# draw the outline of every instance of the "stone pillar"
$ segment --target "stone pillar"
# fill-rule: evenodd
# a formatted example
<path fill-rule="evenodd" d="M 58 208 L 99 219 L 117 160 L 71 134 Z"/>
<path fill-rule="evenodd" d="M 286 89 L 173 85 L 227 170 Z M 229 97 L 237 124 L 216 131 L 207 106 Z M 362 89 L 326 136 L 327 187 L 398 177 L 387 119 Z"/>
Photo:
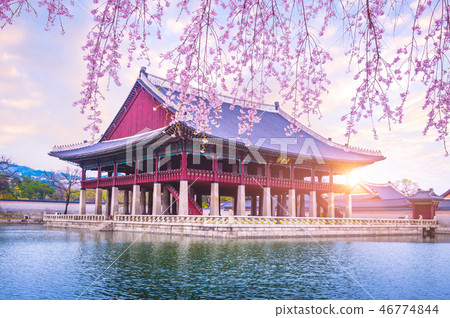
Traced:
<path fill-rule="evenodd" d="M 172 194 L 170 194 L 169 197 L 169 206 L 168 213 L 166 214 L 175 215 L 177 214 L 177 208 L 179 204 L 180 203 L 176 202 Z"/>
<path fill-rule="evenodd" d="M 86 189 L 80 189 L 79 206 L 79 214 L 81 215 L 85 215 L 86 213 Z"/>
<path fill-rule="evenodd" d="M 132 207 L 131 214 L 134 215 L 139 215 L 141 214 L 140 207 L 141 209 L 140 200 L 140 185 L 136 184 L 133 185 L 132 202 Z"/>
<path fill-rule="evenodd" d="M 316 191 L 312 190 L 314 191 L 310 191 L 309 209 L 309 217 L 317 217 L 317 204 Z"/>
<path fill-rule="evenodd" d="M 351 193 L 346 193 L 345 196 L 346 198 L 345 213 L 344 217 L 347 218 L 351 218 L 352 216 L 352 204 Z"/>
<path fill-rule="evenodd" d="M 162 214 L 167 215 L 171 214 L 170 213 L 169 209 L 170 207 L 170 194 L 168 189 L 165 185 L 163 188 L 162 197 Z"/>
<path fill-rule="evenodd" d="M 107 188 L 106 197 L 106 216 L 110 216 L 111 214 L 111 200 L 112 190 L 108 189 Z"/>
<path fill-rule="evenodd" d="M 283 194 L 279 196 L 280 200 L 279 205 L 278 204 L 279 211 L 278 215 L 281 216 L 287 216 L 288 214 L 287 199 L 287 195 L 285 194 Z"/>
<path fill-rule="evenodd" d="M 273 195 L 272 197 L 272 201 L 271 216 L 277 216 L 278 214 L 278 210 L 279 196 L 277 195 Z"/>
<path fill-rule="evenodd" d="M 95 199 L 95 204 L 94 213 L 97 215 L 101 215 L 102 213 L 102 199 L 103 195 L 102 190 L 101 188 L 96 188 Z"/>
<path fill-rule="evenodd" d="M 260 193 L 262 194 L 258 196 L 258 215 L 261 216 L 263 215 L 263 193 Z"/>
<path fill-rule="evenodd" d="M 269 187 L 264 187 L 263 189 L 262 208 L 262 216 L 267 217 L 271 216 L 272 209 L 271 192 L 271 188 Z"/>
<path fill-rule="evenodd" d="M 179 200 L 179 204 L 178 215 L 187 215 L 189 214 L 189 210 L 188 191 L 188 181 L 186 180 L 180 180 L 180 187 Z"/>
<path fill-rule="evenodd" d="M 145 189 L 141 189 L 140 194 L 140 214 L 146 214 L 146 193 Z"/>
<path fill-rule="evenodd" d="M 118 194 L 119 192 L 118 187 L 112 187 L 111 194 L 111 206 L 110 215 L 112 215 L 113 216 L 118 214 L 119 209 L 118 198 Z"/>
<path fill-rule="evenodd" d="M 335 196 L 334 192 L 330 192 L 329 194 L 328 192 L 328 210 L 327 217 L 331 218 L 335 218 Z"/>
<path fill-rule="evenodd" d="M 296 198 L 295 189 L 289 189 L 288 208 L 288 216 L 292 217 L 296 217 Z"/>
<path fill-rule="evenodd" d="M 127 190 L 124 190 L 124 201 L 123 210 L 123 214 L 128 214 L 130 213 L 129 204 L 129 190 L 125 189 Z"/>
<path fill-rule="evenodd" d="M 220 204 L 219 187 L 219 183 L 217 182 L 212 182 L 211 184 L 210 203 L 210 215 L 215 216 L 219 216 L 220 214 Z"/>
<path fill-rule="evenodd" d="M 245 216 L 247 215 L 246 208 L 245 186 L 246 185 L 241 184 L 238 185 L 237 196 L 237 215 L 241 216 Z"/>
<path fill-rule="evenodd" d="M 251 216 L 257 216 L 257 196 L 255 195 L 254 194 L 251 198 Z"/>
<path fill-rule="evenodd" d="M 148 214 L 150 214 L 151 215 L 153 211 L 153 199 L 152 194 L 149 190 L 148 195 L 148 199 L 147 208 Z"/>
<path fill-rule="evenodd" d="M 152 214 L 155 215 L 160 215 L 162 214 L 161 207 L 161 184 L 159 183 L 154 183 L 153 190 Z"/>
<path fill-rule="evenodd" d="M 305 194 L 301 194 L 300 197 L 300 202 L 299 215 L 300 217 L 304 217 L 306 216 L 306 212 L 305 209 L 306 211 L 305 205 L 306 201 L 305 198 Z"/>

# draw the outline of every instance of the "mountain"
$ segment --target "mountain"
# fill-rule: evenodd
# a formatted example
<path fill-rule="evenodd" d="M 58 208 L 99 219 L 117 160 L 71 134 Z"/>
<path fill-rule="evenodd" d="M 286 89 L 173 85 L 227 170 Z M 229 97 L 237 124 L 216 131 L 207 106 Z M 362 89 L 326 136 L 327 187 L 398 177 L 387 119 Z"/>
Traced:
<path fill-rule="evenodd" d="M 38 180 L 45 180 L 46 178 L 46 173 L 49 173 L 49 171 L 40 170 L 36 170 L 26 166 L 14 165 L 13 165 L 11 169 L 11 170 L 16 171 L 19 176 L 32 178 Z"/>

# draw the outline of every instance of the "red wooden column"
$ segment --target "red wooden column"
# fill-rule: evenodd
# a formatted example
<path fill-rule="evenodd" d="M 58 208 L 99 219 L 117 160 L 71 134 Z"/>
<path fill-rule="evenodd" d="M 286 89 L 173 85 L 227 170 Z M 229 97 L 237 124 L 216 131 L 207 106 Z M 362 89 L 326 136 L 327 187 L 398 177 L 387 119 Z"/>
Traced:
<path fill-rule="evenodd" d="M 101 164 L 98 164 L 98 168 L 97 183 L 97 189 L 99 186 L 101 175 Z"/>
<path fill-rule="evenodd" d="M 213 180 L 214 182 L 218 182 L 218 158 L 219 157 L 215 156 L 213 158 Z"/>
<path fill-rule="evenodd" d="M 328 194 L 328 206 L 327 217 L 331 218 L 335 218 L 335 199 L 334 194 L 335 196 L 334 190 L 333 175 L 333 171 L 331 168 L 330 171 L 329 178 L 330 190 Z"/>
<path fill-rule="evenodd" d="M 239 166 L 240 182 L 242 184 L 244 184 L 244 169 L 245 171 L 243 160 L 241 159 L 239 159 Z"/>
<path fill-rule="evenodd" d="M 134 184 L 137 184 L 137 180 L 138 168 L 139 160 L 136 159 L 135 164 L 134 180 Z"/>
<path fill-rule="evenodd" d="M 288 213 L 290 217 L 296 217 L 296 193 L 294 179 L 294 165 L 295 164 L 291 163 L 290 168 L 291 186 L 289 190 Z"/>
<path fill-rule="evenodd" d="M 84 183 L 84 182 L 86 179 L 86 169 L 84 168 L 82 168 L 81 184 L 81 186 L 82 190 L 83 189 L 85 188 Z"/>
<path fill-rule="evenodd" d="M 114 167 L 113 182 L 113 186 L 116 186 L 117 170 L 117 164 L 118 163 L 114 162 Z"/>
<path fill-rule="evenodd" d="M 316 195 L 316 191 L 315 172 L 315 167 L 312 167 L 311 173 L 312 191 L 310 191 L 310 196 L 309 213 L 309 217 L 317 217 L 318 215 L 317 199 Z"/>
<path fill-rule="evenodd" d="M 181 179 L 187 180 L 187 153 L 186 151 L 182 151 L 182 155 L 181 170 Z"/>
<path fill-rule="evenodd" d="M 329 180 L 331 192 L 334 192 L 333 174 L 333 170 L 331 168 L 330 171 Z"/>
<path fill-rule="evenodd" d="M 266 163 L 266 186 L 270 186 L 271 185 L 270 182 L 270 163 Z"/>
<path fill-rule="evenodd" d="M 159 180 L 159 156 L 156 156 L 155 159 L 155 173 L 154 182 L 158 182 Z"/>
<path fill-rule="evenodd" d="M 294 189 L 295 188 L 294 177 L 294 172 L 295 166 L 294 168 L 294 163 L 291 163 L 290 168 L 291 184 L 291 189 Z"/>
<path fill-rule="evenodd" d="M 316 186 L 315 177 L 316 177 L 315 173 L 315 169 L 313 166 L 311 173 L 311 174 L 312 190 L 315 191 L 316 191 Z"/>
<path fill-rule="evenodd" d="M 352 202 L 351 187 L 349 179 L 350 170 L 349 172 L 346 172 L 346 177 L 347 191 L 345 195 L 346 197 L 345 211 L 344 218 L 351 218 L 352 216 Z"/>

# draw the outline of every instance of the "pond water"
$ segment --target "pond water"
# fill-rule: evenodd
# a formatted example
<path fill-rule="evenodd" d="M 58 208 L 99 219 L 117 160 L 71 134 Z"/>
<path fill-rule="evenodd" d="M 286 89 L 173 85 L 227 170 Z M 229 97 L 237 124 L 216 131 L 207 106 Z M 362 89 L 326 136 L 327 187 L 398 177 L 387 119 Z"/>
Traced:
<path fill-rule="evenodd" d="M 84 230 L 51 229 L 38 225 L 0 225 L 0 299 L 346 299 L 450 299 L 450 235 L 437 236 L 434 240 L 418 237 L 358 238 L 307 240 L 302 239 L 264 240 L 227 240 L 180 237 L 121 232 L 95 232 Z"/>

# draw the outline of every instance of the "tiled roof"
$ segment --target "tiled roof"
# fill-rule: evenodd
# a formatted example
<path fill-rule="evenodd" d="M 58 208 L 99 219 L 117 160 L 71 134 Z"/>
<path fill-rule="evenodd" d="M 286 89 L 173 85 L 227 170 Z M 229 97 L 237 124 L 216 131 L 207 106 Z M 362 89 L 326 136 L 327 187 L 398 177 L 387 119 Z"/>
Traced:
<path fill-rule="evenodd" d="M 155 130 L 135 135 L 130 137 L 118 139 L 107 141 L 103 141 L 95 143 L 94 144 L 74 149 L 61 147 L 56 147 L 48 154 L 62 159 L 71 159 L 83 156 L 89 156 L 114 151 L 125 148 L 128 146 L 142 142 L 150 141 L 164 134 L 165 127 Z"/>
<path fill-rule="evenodd" d="M 367 194 L 356 194 L 352 195 L 352 207 L 356 209 L 373 209 L 380 208 L 384 209 L 395 208 L 409 208 L 411 205 L 406 196 L 397 190 L 393 184 L 389 182 L 385 184 L 377 184 L 364 181 L 360 181 L 359 185 L 367 190 Z M 336 206 L 345 207 L 345 195 L 339 195 L 335 197 Z"/>
<path fill-rule="evenodd" d="M 437 211 L 450 211 L 450 199 L 446 199 L 446 200 L 441 201 L 438 206 Z"/>
<path fill-rule="evenodd" d="M 408 197 L 408 200 L 413 201 L 428 201 L 426 200 L 442 201 L 443 199 L 443 197 L 436 195 L 432 189 L 428 189 L 430 190 L 420 190 L 415 194 L 412 196 Z"/>
<path fill-rule="evenodd" d="M 290 123 L 289 115 L 271 105 L 264 105 L 259 113 L 261 119 L 259 123 L 254 124 L 251 135 L 244 134 L 241 139 L 235 139 L 238 134 L 238 126 L 242 108 L 238 106 L 231 109 L 231 103 L 225 101 L 222 105 L 220 127 L 212 126 L 209 136 L 226 140 L 234 140 L 243 144 L 258 145 L 259 149 L 281 153 L 285 149 L 280 145 L 280 141 L 289 139 L 287 147 L 288 152 L 296 156 L 301 153 L 307 157 L 315 155 L 311 146 L 316 146 L 323 160 L 364 164 L 368 164 L 385 159 L 379 152 L 343 146 L 333 142 L 319 135 L 305 126 L 301 126 L 301 133 L 290 137 L 286 136 L 285 129 Z M 95 154 L 112 151 L 131 143 L 141 141 L 145 138 L 153 138 L 162 131 L 157 130 L 146 134 L 142 134 L 117 140 L 107 141 L 100 140 L 97 144 L 85 146 L 75 150 L 55 149 L 49 154 L 64 159 Z M 164 101 L 167 90 L 145 72 L 141 70 L 139 79 L 133 87 L 133 92 L 139 84 L 150 94 L 161 102 Z M 119 111 L 115 121 L 131 99 L 131 93 Z M 193 123 L 188 121 L 184 123 L 195 130 Z M 107 131 L 113 126 L 114 120 Z"/>
<path fill-rule="evenodd" d="M 365 188 L 370 190 L 370 192 L 377 196 L 381 199 L 402 199 L 407 197 L 404 194 L 397 190 L 397 189 L 390 181 L 386 184 L 378 184 L 362 181 L 359 183 Z"/>
<path fill-rule="evenodd" d="M 249 141 L 251 145 L 260 145 L 261 149 L 278 152 L 282 149 L 278 143 L 283 138 L 293 138 L 288 142 L 293 142 L 293 144 L 288 144 L 288 152 L 292 154 L 299 154 L 306 141 L 313 141 L 317 147 L 323 159 L 330 160 L 371 163 L 377 161 L 385 159 L 380 152 L 348 147 L 337 144 L 321 136 L 305 126 L 301 125 L 301 131 L 303 132 L 291 137 L 286 136 L 285 128 L 290 124 L 289 115 L 272 105 L 263 105 L 259 113 L 261 119 L 259 123 L 255 123 L 250 136 L 246 133 L 241 137 L 244 144 Z M 231 109 L 232 104 L 229 101 L 222 104 L 221 118 L 219 120 L 219 127 L 212 125 L 211 129 L 210 136 L 228 140 L 235 140 L 238 135 L 239 118 L 244 110 L 238 105 Z M 144 85 L 148 92 L 156 97 L 162 102 L 167 94 L 167 88 L 160 86 L 161 79 L 155 81 L 153 77 L 141 72 L 140 80 Z M 185 123 L 195 129 L 192 122 Z M 310 148 L 308 154 L 312 154 Z"/>
<path fill-rule="evenodd" d="M 441 195 L 443 197 L 445 197 L 449 195 L 450 193 L 450 189 L 448 190 Z"/>

